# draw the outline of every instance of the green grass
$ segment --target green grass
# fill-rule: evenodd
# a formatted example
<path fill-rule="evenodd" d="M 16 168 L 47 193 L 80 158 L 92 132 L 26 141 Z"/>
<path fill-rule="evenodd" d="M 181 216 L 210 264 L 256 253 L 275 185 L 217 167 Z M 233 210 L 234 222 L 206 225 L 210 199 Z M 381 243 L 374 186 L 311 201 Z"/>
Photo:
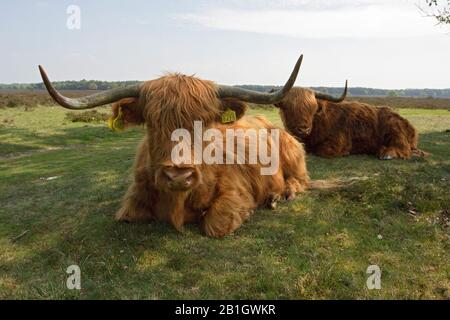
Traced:
<path fill-rule="evenodd" d="M 420 130 L 421 148 L 433 154 L 427 159 L 383 162 L 369 156 L 356 156 L 331 160 L 308 156 L 308 165 L 311 176 L 316 179 L 359 177 L 353 184 L 338 190 L 314 191 L 302 195 L 293 203 L 280 205 L 276 211 L 258 210 L 235 234 L 220 240 L 204 237 L 195 225 L 187 227 L 183 235 L 163 223 L 134 225 L 116 223 L 113 217 L 131 180 L 131 169 L 137 143 L 145 133 L 141 127 L 119 134 L 110 132 L 105 124 L 73 123 L 65 119 L 66 110 L 54 107 L 25 110 L 21 108 L 0 109 L 0 298 L 64 299 L 71 298 L 147 298 L 152 299 L 187 298 L 321 299 L 328 298 L 372 299 L 415 298 L 450 299 L 450 232 L 444 221 L 449 218 L 450 200 L 450 135 L 444 131 L 450 128 L 450 113 L 444 110 L 401 110 Z M 73 264 L 80 265 L 82 273 L 82 291 L 66 290 L 66 268 Z M 382 269 L 381 290 L 368 290 L 366 286 L 366 268 L 374 263 Z M 280 125 L 277 112 L 273 110 L 250 110 L 251 114 L 262 113 Z M 407 212 L 412 207 L 419 213 L 415 217 Z M 44 180 L 49 177 L 59 177 L 53 180 Z"/>

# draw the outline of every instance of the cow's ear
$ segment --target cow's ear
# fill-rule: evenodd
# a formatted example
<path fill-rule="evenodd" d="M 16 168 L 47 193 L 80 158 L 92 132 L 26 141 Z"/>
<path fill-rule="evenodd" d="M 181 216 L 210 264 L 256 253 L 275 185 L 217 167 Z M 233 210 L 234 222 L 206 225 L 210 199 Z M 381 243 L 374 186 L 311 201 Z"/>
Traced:
<path fill-rule="evenodd" d="M 145 121 L 142 110 L 143 110 L 139 103 L 139 100 L 136 98 L 126 98 L 120 100 L 112 105 L 112 116 L 108 122 L 109 127 L 113 130 L 120 131 L 128 127 L 143 124 Z"/>
<path fill-rule="evenodd" d="M 321 101 L 317 100 L 317 103 L 318 107 L 316 113 L 316 114 L 320 114 L 323 110 L 323 106 Z"/>
<path fill-rule="evenodd" d="M 223 98 L 225 99 L 221 99 L 221 112 L 219 121 L 223 123 L 232 122 L 236 120 L 238 120 L 243 117 L 248 109 L 248 105 L 246 103 L 239 100 L 234 99 L 230 98 Z"/>
<path fill-rule="evenodd" d="M 273 104 L 276 108 L 281 109 L 282 109 L 282 102 L 277 103 Z"/>

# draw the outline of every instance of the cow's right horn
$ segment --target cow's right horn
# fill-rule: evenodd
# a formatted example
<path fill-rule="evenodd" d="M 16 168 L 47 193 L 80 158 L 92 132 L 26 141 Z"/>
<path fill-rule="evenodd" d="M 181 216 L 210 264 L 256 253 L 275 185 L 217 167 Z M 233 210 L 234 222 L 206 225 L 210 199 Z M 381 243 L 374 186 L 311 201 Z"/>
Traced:
<path fill-rule="evenodd" d="M 246 102 L 264 104 L 273 104 L 281 101 L 286 95 L 293 86 L 295 82 L 303 59 L 303 55 L 301 55 L 298 60 L 288 80 L 282 89 L 272 93 L 264 93 L 245 89 L 232 86 L 218 85 L 218 94 L 220 98 L 234 98 Z"/>
<path fill-rule="evenodd" d="M 348 87 L 348 80 L 346 80 L 344 91 L 341 97 L 334 97 L 334 96 L 318 92 L 314 92 L 315 94 L 316 99 L 320 99 L 338 103 L 344 101 L 347 95 Z"/>
<path fill-rule="evenodd" d="M 64 108 L 76 110 L 88 109 L 107 104 L 112 103 L 124 98 L 139 97 L 140 90 L 142 84 L 131 85 L 119 88 L 116 88 L 104 91 L 87 96 L 78 98 L 70 98 L 64 96 L 57 91 L 51 83 L 43 67 L 39 64 L 39 68 L 42 79 L 47 90 L 54 100 Z"/>

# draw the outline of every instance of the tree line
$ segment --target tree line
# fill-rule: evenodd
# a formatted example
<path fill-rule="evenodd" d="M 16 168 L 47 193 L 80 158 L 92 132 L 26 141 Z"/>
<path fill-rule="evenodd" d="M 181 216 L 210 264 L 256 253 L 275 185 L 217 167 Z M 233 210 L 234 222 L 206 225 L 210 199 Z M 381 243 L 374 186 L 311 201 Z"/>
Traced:
<path fill-rule="evenodd" d="M 359 87 L 349 88 L 349 96 L 386 97 L 384 96 L 397 97 L 410 97 L 433 98 L 450 98 L 450 89 L 405 89 L 397 90 L 379 89 Z M 65 81 L 53 82 L 54 86 L 59 90 L 105 90 L 127 85 L 130 85 L 138 83 L 138 81 L 108 81 L 86 80 L 79 81 Z M 29 83 L 27 84 L 0 84 L 0 90 L 45 90 L 43 83 Z M 262 92 L 266 92 L 281 87 L 273 86 L 251 85 L 238 85 L 238 87 Z M 312 87 L 314 90 L 339 96 L 342 93 L 343 87 Z"/>
<path fill-rule="evenodd" d="M 105 90 L 127 85 L 137 84 L 140 81 L 111 81 L 89 80 L 84 79 L 79 81 L 57 81 L 52 83 L 57 90 Z M 41 82 L 42 83 L 24 83 L 4 84 L 0 84 L 0 90 L 45 90 L 45 85 Z"/>
<path fill-rule="evenodd" d="M 353 87 L 348 89 L 348 96 L 385 97 L 387 96 L 392 97 L 409 97 L 432 98 L 450 98 L 450 89 L 401 89 L 397 90 L 381 89 L 370 88 L 360 87 Z M 343 87 L 311 87 L 311 89 L 321 92 L 339 96 L 343 93 Z M 272 89 L 279 89 L 282 87 L 275 86 L 247 85 L 240 86 L 241 87 L 246 89 L 259 91 L 264 92 L 270 91 Z"/>

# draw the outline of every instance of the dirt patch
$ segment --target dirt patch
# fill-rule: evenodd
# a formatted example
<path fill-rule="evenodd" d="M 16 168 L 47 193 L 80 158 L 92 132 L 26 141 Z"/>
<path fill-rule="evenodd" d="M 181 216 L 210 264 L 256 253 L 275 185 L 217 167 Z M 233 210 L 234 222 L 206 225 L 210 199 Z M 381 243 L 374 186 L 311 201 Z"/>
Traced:
<path fill-rule="evenodd" d="M 70 145 L 72 146 L 62 147 L 48 147 L 39 149 L 35 149 L 21 152 L 17 152 L 9 153 L 4 155 L 0 155 L 0 160 L 13 159 L 15 159 L 32 155 L 38 153 L 42 153 L 55 151 L 64 150 L 78 149 L 84 147 L 86 147 L 82 145 Z"/>

